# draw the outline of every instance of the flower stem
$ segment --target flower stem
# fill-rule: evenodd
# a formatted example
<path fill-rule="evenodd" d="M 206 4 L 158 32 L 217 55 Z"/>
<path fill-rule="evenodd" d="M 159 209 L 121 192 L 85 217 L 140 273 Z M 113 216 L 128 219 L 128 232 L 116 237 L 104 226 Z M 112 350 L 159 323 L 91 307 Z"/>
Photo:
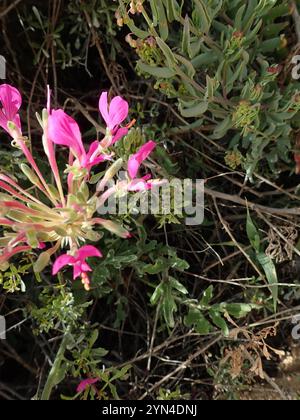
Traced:
<path fill-rule="evenodd" d="M 65 375 L 62 375 L 63 370 L 62 367 L 62 363 L 64 359 L 64 355 L 67 347 L 71 339 L 70 330 L 67 330 L 62 341 L 55 360 L 51 369 L 43 391 L 42 393 L 41 400 L 47 401 L 50 400 L 51 395 L 54 387 L 58 385 L 64 378 Z"/>

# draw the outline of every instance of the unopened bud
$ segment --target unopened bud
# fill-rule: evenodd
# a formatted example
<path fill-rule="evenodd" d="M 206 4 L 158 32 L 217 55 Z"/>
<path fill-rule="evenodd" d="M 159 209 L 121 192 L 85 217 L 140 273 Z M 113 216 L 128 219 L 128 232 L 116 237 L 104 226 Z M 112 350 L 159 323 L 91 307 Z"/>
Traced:
<path fill-rule="evenodd" d="M 133 48 L 137 48 L 137 44 L 136 40 L 133 39 L 131 35 L 132 34 L 128 34 L 125 39 L 128 44 Z"/>
<path fill-rule="evenodd" d="M 133 0 L 130 4 L 130 8 L 129 13 L 134 14 L 132 15 L 136 14 L 136 10 L 137 12 L 134 1 Z"/>
<path fill-rule="evenodd" d="M 97 189 L 98 192 L 103 191 L 107 183 L 119 172 L 123 165 L 123 160 L 124 159 L 120 158 L 107 170 L 104 177 L 102 181 L 98 184 Z"/>

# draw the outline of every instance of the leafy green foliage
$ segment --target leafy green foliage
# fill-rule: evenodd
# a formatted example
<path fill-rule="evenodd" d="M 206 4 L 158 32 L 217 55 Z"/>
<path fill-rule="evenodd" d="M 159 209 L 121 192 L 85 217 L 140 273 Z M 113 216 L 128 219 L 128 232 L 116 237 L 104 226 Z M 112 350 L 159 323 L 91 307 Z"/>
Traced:
<path fill-rule="evenodd" d="M 188 2 L 168 1 L 164 0 L 143 2 L 142 19 L 128 13 L 129 0 L 119 0 L 119 12 L 132 33 L 129 38 L 129 43 L 136 51 L 140 58 L 137 64 L 138 71 L 145 76 L 155 78 L 155 87 L 168 97 L 176 100 L 181 115 L 188 120 L 199 120 L 203 126 L 210 125 L 209 138 L 215 140 L 225 139 L 230 150 L 240 153 L 243 158 L 240 163 L 251 179 L 254 171 L 265 171 L 263 165 L 267 162 L 269 171 L 277 175 L 283 162 L 289 163 L 292 137 L 292 131 L 297 125 L 299 106 L 299 83 L 290 80 L 283 86 L 281 82 L 281 68 L 279 64 L 288 53 L 286 46 L 287 42 L 282 32 L 288 25 L 289 8 L 285 1 L 271 1 L 255 0 L 246 3 L 241 0 L 233 1 L 195 0 Z M 281 22 L 277 22 L 278 15 L 282 18 Z"/>
<path fill-rule="evenodd" d="M 226 320 L 226 316 L 227 314 L 237 319 L 244 318 L 255 309 L 260 309 L 259 305 L 238 303 L 229 303 L 213 304 L 212 301 L 214 297 L 214 289 L 212 285 L 209 288 L 205 290 L 199 304 L 192 301 L 185 302 L 189 308 L 188 314 L 185 316 L 184 321 L 185 325 L 189 327 L 194 327 L 195 331 L 200 334 L 206 335 L 213 331 L 213 327 L 215 326 L 219 328 L 225 336 L 229 336 L 229 329 Z"/>
<path fill-rule="evenodd" d="M 270 284 L 270 292 L 271 290 L 274 306 L 274 311 L 277 312 L 278 294 L 278 280 L 277 273 L 275 265 L 270 256 L 266 255 L 261 248 L 261 241 L 259 232 L 252 219 L 248 210 L 247 221 L 247 231 L 248 237 L 252 246 L 256 253 L 256 259 L 263 269 L 269 284 Z"/>

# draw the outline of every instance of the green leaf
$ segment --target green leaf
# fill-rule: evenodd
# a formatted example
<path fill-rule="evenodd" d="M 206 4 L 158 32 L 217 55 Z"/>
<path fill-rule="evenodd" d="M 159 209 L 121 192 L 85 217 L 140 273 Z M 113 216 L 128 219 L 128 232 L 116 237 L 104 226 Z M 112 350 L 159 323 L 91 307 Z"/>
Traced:
<path fill-rule="evenodd" d="M 163 0 L 155 0 L 157 8 L 158 14 L 158 18 L 159 30 L 161 38 L 165 41 L 168 37 L 169 34 L 168 23 L 164 7 L 162 1 Z"/>
<path fill-rule="evenodd" d="M 193 327 L 197 333 L 205 335 L 209 334 L 211 332 L 212 328 L 211 324 L 209 322 L 204 316 L 201 311 L 195 308 L 190 308 L 188 313 L 189 314 L 185 316 L 184 320 L 184 324 L 189 328 Z"/>
<path fill-rule="evenodd" d="M 153 275 L 161 273 L 166 270 L 169 266 L 166 260 L 162 259 L 158 259 L 155 263 L 156 264 L 149 264 L 145 266 L 143 270 L 144 272 L 145 273 L 149 273 L 147 274 Z"/>
<path fill-rule="evenodd" d="M 172 257 L 170 268 L 176 269 L 181 271 L 185 271 L 185 270 L 189 269 L 190 266 L 188 262 L 176 256 L 175 255 L 173 259 Z"/>
<path fill-rule="evenodd" d="M 181 114 L 184 118 L 192 118 L 200 116 L 204 114 L 208 109 L 209 104 L 208 101 L 202 101 L 197 104 L 198 105 L 193 106 L 190 108 L 183 108 L 181 105 L 179 106 Z"/>
<path fill-rule="evenodd" d="M 243 16 L 245 12 L 246 6 L 246 4 L 245 4 L 240 7 L 240 8 L 237 12 L 235 16 L 235 18 L 234 27 L 237 29 L 235 30 L 241 31 L 243 30 L 242 21 Z"/>
<path fill-rule="evenodd" d="M 206 67 L 218 61 L 218 55 L 212 51 L 212 52 L 203 53 L 193 58 L 192 63 L 192 64 L 196 70 L 202 67 Z"/>
<path fill-rule="evenodd" d="M 177 1 L 175 0 L 163 0 L 167 13 L 167 15 L 169 22 L 173 22 L 174 20 L 178 20 L 179 22 L 181 15 L 181 9 Z"/>
<path fill-rule="evenodd" d="M 156 36 L 156 41 L 159 47 L 162 51 L 167 61 L 169 67 L 172 69 L 177 63 L 176 59 L 171 49 L 170 48 L 161 38 L 157 37 Z"/>
<path fill-rule="evenodd" d="M 184 65 L 186 74 L 192 79 L 193 79 L 196 73 L 196 71 L 191 62 L 191 61 L 185 58 L 180 55 L 176 54 L 174 54 L 174 55 L 178 61 L 182 63 Z"/>
<path fill-rule="evenodd" d="M 271 258 L 265 254 L 264 253 L 260 253 L 256 256 L 264 271 L 269 284 L 271 285 L 270 288 L 272 295 L 274 306 L 274 312 L 277 312 L 278 297 L 279 291 L 278 282 L 278 278 L 276 268 Z"/>
<path fill-rule="evenodd" d="M 229 336 L 229 330 L 227 324 L 220 314 L 220 312 L 213 308 L 212 307 L 209 311 L 209 315 L 215 325 L 222 330 L 223 333 L 226 337 Z"/>
<path fill-rule="evenodd" d="M 101 348 L 95 348 L 97 349 L 92 349 L 91 352 L 91 356 L 92 354 L 93 358 L 101 359 L 106 356 L 109 352 L 105 349 Z"/>
<path fill-rule="evenodd" d="M 232 127 L 232 119 L 230 115 L 229 115 L 218 125 L 214 131 L 212 138 L 215 139 L 219 139 L 223 138 Z"/>
<path fill-rule="evenodd" d="M 156 67 L 143 63 L 140 59 L 137 63 L 137 68 L 144 73 L 146 73 L 150 74 L 150 75 L 160 79 L 167 79 L 172 78 L 176 76 L 176 71 L 167 67 Z"/>
<path fill-rule="evenodd" d="M 159 301 L 159 300 L 163 294 L 163 283 L 160 283 L 156 288 L 150 299 L 150 300 L 151 305 L 156 305 Z"/>
<path fill-rule="evenodd" d="M 248 238 L 253 248 L 256 252 L 260 252 L 260 236 L 259 232 L 254 223 L 250 215 L 249 209 L 247 209 L 247 217 L 246 230 Z"/>
<path fill-rule="evenodd" d="M 200 31 L 206 34 L 208 34 L 210 29 L 212 20 L 207 7 L 205 3 L 201 0 L 194 0 L 198 19 L 199 19 L 200 27 Z"/>
<path fill-rule="evenodd" d="M 138 256 L 133 254 L 128 254 L 130 255 L 122 255 L 114 257 L 111 261 L 111 263 L 115 268 L 119 269 L 129 265 L 137 261 L 138 261 Z"/>
<path fill-rule="evenodd" d="M 126 23 L 129 28 L 133 34 L 137 36 L 139 38 L 143 40 L 149 37 L 149 33 L 146 31 L 144 31 L 135 26 L 135 25 L 132 19 L 128 19 L 128 20 Z"/>
<path fill-rule="evenodd" d="M 211 284 L 204 292 L 201 300 L 200 303 L 201 306 L 207 307 L 213 298 L 214 290 L 214 288 Z"/>
<path fill-rule="evenodd" d="M 157 0 L 149 0 L 150 5 L 151 9 L 152 15 L 153 26 L 156 27 L 158 23 L 159 19 L 158 15 Z"/>
<path fill-rule="evenodd" d="M 190 26 L 190 20 L 188 15 L 186 15 L 184 25 L 183 31 L 182 48 L 183 53 L 187 55 L 190 59 L 191 57 L 192 59 L 193 55 L 191 47 Z"/>
<path fill-rule="evenodd" d="M 259 50 L 260 52 L 265 53 L 276 52 L 274 51 L 278 50 L 281 44 L 281 40 L 280 37 L 276 37 L 276 38 L 266 40 L 266 41 L 260 43 Z"/>
<path fill-rule="evenodd" d="M 218 88 L 220 84 L 216 79 L 208 77 L 210 76 L 208 74 L 206 77 L 206 94 L 205 96 L 208 101 L 212 101 L 216 91 Z"/>
<path fill-rule="evenodd" d="M 218 306 L 221 312 L 229 312 L 227 313 L 237 319 L 239 319 L 243 318 L 247 315 L 254 309 L 260 309 L 262 308 L 258 305 L 253 304 L 235 303 L 229 304 L 225 303 Z"/>
<path fill-rule="evenodd" d="M 174 313 L 175 312 L 177 311 L 177 307 L 174 298 L 172 294 L 172 289 L 169 284 L 165 283 L 163 286 L 164 292 L 164 298 L 162 304 L 162 312 L 165 320 L 167 324 L 171 329 L 175 326 Z"/>
<path fill-rule="evenodd" d="M 186 295 L 188 294 L 188 290 L 176 279 L 172 277 L 169 277 L 169 281 L 172 288 L 176 289 L 178 291 L 182 294 Z"/>
<path fill-rule="evenodd" d="M 34 7 L 33 5 L 32 10 L 40 25 L 43 30 L 44 28 L 44 27 L 42 19 L 40 14 L 39 11 L 35 5 Z"/>

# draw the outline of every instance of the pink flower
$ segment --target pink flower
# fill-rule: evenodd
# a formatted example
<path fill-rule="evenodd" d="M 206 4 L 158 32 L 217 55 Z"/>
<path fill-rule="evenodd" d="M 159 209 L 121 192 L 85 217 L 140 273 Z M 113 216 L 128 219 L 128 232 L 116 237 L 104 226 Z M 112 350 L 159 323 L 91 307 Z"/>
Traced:
<path fill-rule="evenodd" d="M 91 144 L 91 145 L 88 152 L 81 156 L 80 162 L 82 168 L 86 168 L 89 173 L 93 166 L 95 166 L 111 158 L 109 155 L 99 154 L 99 148 L 100 144 L 97 140 Z"/>
<path fill-rule="evenodd" d="M 85 154 L 85 150 L 82 141 L 81 133 L 78 125 L 76 121 L 65 113 L 63 110 L 59 109 L 60 110 L 53 110 L 49 116 L 48 125 L 48 135 L 51 141 L 56 144 L 65 146 L 71 149 L 74 155 L 79 159 Z"/>
<path fill-rule="evenodd" d="M 147 175 L 142 178 L 136 178 L 141 165 L 148 157 L 156 147 L 156 142 L 150 141 L 142 146 L 138 152 L 130 157 L 128 163 L 128 171 L 131 181 L 128 186 L 129 191 L 137 192 L 152 189 L 151 175 Z"/>
<path fill-rule="evenodd" d="M 51 141 L 56 144 L 68 147 L 77 159 L 81 168 L 87 169 L 89 173 L 92 167 L 104 161 L 107 157 L 107 156 L 100 154 L 100 143 L 97 141 L 93 142 L 87 154 L 83 145 L 81 133 L 78 125 L 76 121 L 65 113 L 63 110 L 53 110 L 49 116 L 48 125 L 48 136 Z"/>
<path fill-rule="evenodd" d="M 156 147 L 156 143 L 152 141 L 149 141 L 149 142 L 142 146 L 138 152 L 130 157 L 128 163 L 128 171 L 130 176 L 132 180 L 135 179 L 141 165 L 148 157 Z"/>
<path fill-rule="evenodd" d="M 68 265 L 73 266 L 73 278 L 74 280 L 81 276 L 82 280 L 86 290 L 90 290 L 90 284 L 89 279 L 87 273 L 92 271 L 91 267 L 87 264 L 86 259 L 90 257 L 97 257 L 101 258 L 103 256 L 101 252 L 95 247 L 90 245 L 86 245 L 79 249 L 74 256 L 67 254 L 62 255 L 57 258 L 53 266 L 52 274 L 55 275 L 63 268 Z"/>
<path fill-rule="evenodd" d="M 77 388 L 77 393 L 81 393 L 85 391 L 86 389 L 92 385 L 100 381 L 99 380 L 98 378 L 89 378 L 91 379 L 86 379 L 80 382 L 80 383 Z"/>
<path fill-rule="evenodd" d="M 13 135 L 8 128 L 8 123 L 11 122 L 15 124 L 17 128 L 21 131 L 21 126 L 20 117 L 18 113 L 20 108 L 22 104 L 22 98 L 20 92 L 15 88 L 6 84 L 0 85 L 0 100 L 2 107 L 0 110 L 0 126 L 11 135 Z"/>
<path fill-rule="evenodd" d="M 110 138 L 108 142 L 104 141 L 105 146 L 108 147 L 114 144 L 118 141 L 128 133 L 128 128 L 121 128 L 120 126 L 123 121 L 128 117 L 129 109 L 128 102 L 119 96 L 113 98 L 109 105 L 108 102 L 108 93 L 104 92 L 101 96 L 99 102 L 99 109 L 102 116 L 106 123 Z"/>

